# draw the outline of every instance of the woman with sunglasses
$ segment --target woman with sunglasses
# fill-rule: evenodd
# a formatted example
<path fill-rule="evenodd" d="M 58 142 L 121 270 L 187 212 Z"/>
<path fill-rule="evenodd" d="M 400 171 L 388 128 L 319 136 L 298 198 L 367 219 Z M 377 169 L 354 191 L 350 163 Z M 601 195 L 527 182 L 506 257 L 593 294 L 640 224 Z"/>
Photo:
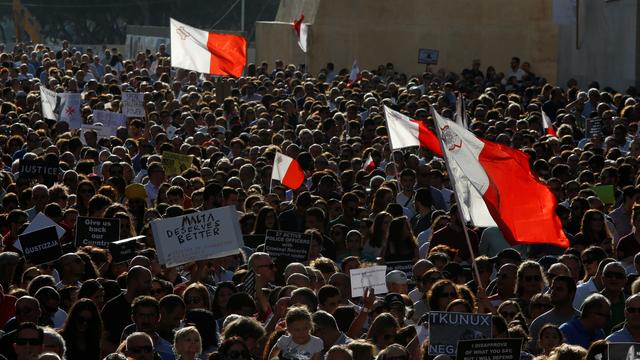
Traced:
<path fill-rule="evenodd" d="M 581 251 L 593 245 L 602 247 L 608 254 L 613 254 L 613 238 L 604 215 L 600 210 L 590 209 L 585 212 L 582 218 L 580 228 L 580 232 L 575 235 L 573 243 L 571 245 Z"/>
<path fill-rule="evenodd" d="M 101 359 L 100 355 L 102 331 L 102 321 L 96 305 L 91 299 L 79 299 L 72 307 L 69 313 L 63 328 L 61 334 L 65 341 L 67 348 L 66 356 L 68 360 L 82 360 Z"/>
<path fill-rule="evenodd" d="M 74 206 L 75 209 L 78 210 L 80 216 L 88 216 L 89 210 L 89 201 L 96 191 L 94 184 L 88 180 L 84 180 L 80 182 L 79 181 L 76 192 L 77 196 L 76 204 Z"/>
<path fill-rule="evenodd" d="M 516 279 L 516 294 L 517 301 L 523 311 L 522 312 L 526 319 L 531 320 L 531 315 L 529 312 L 529 304 L 533 296 L 538 293 L 542 293 L 547 285 L 547 280 L 539 263 L 528 260 L 521 264 L 518 269 Z"/>
<path fill-rule="evenodd" d="M 428 292 L 428 300 L 430 311 L 446 311 L 446 306 L 454 300 L 461 298 L 456 285 L 452 281 L 444 279 L 436 282 Z"/>
<path fill-rule="evenodd" d="M 231 337 L 224 340 L 220 346 L 217 353 L 215 353 L 209 356 L 209 360 L 251 360 L 251 356 L 248 348 L 243 339 L 239 337 Z"/>

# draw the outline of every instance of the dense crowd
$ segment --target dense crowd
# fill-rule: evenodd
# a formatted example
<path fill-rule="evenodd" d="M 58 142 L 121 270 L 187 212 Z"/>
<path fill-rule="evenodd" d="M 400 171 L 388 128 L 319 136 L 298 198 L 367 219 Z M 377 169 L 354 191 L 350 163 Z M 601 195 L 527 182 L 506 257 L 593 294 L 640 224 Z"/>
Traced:
<path fill-rule="evenodd" d="M 570 81 L 565 88 L 555 87 L 533 73 L 533 66 L 514 57 L 503 73 L 490 66 L 484 72 L 478 59 L 459 74 L 442 70 L 411 76 L 397 71 L 391 63 L 364 72 L 353 82 L 347 69 L 336 70 L 331 63 L 314 75 L 282 62 L 249 64 L 241 78 L 219 78 L 170 67 L 170 55 L 164 46 L 126 60 L 113 49 L 80 52 L 65 42 L 59 51 L 40 45 L 20 44 L 0 55 L 0 171 L 2 249 L 0 255 L 0 358 L 13 359 L 302 359 L 449 359 L 455 355 L 430 354 L 429 313 L 437 311 L 491 315 L 491 337 L 523 339 L 520 359 L 607 359 L 607 343 L 640 342 L 640 255 L 640 219 L 638 175 L 640 102 L 633 87 L 624 92 Z M 468 227 L 470 250 L 443 159 L 424 149 L 390 150 L 383 106 L 389 106 L 433 127 L 429 106 L 453 119 L 458 97 L 465 96 L 468 128 L 479 137 L 527 152 L 534 173 L 552 190 L 558 201 L 557 212 L 571 245 L 567 250 L 546 245 L 510 246 L 498 228 Z M 160 264 L 149 222 L 225 206 L 235 206 L 246 245 L 237 254 L 168 267 Z M 82 94 L 82 123 L 93 124 L 93 110 L 120 111 L 122 92 L 144 92 L 146 117 L 131 118 L 110 137 L 98 138 L 95 131 L 69 128 L 69 123 L 43 117 L 39 88 Z M 100 246 L 75 246 L 77 216 L 120 220 L 120 239 L 139 236 L 135 254 L 122 262 Z M 33 264 L 22 255 L 18 237 L 41 212 L 67 231 L 60 240 L 64 254 L 52 262 Z M 274 261 L 260 240 L 268 230 L 295 231 L 312 237 L 306 262 Z M 276 151 L 296 159 L 307 177 L 302 187 L 293 191 L 270 179 Z M 362 297 L 352 297 L 351 270 L 386 264 L 386 294 L 366 288 Z M 20 175 L 20 162 L 39 160 L 59 164 L 58 176 L 48 185 Z M 168 176 L 161 157 L 164 152 L 193 155 L 192 164 L 178 175 Z M 551 118 L 557 137 L 544 132 L 541 110 Z M 376 168 L 367 170 L 365 162 L 371 156 Z"/>

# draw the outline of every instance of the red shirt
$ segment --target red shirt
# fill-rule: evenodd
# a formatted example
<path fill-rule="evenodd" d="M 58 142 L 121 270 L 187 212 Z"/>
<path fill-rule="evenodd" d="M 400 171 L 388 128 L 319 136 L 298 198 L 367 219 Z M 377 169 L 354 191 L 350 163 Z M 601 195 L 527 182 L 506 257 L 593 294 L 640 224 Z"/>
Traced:
<path fill-rule="evenodd" d="M 0 303 L 0 326 L 4 326 L 7 321 L 15 316 L 15 304 L 17 300 L 14 296 L 5 294 L 2 299 Z"/>

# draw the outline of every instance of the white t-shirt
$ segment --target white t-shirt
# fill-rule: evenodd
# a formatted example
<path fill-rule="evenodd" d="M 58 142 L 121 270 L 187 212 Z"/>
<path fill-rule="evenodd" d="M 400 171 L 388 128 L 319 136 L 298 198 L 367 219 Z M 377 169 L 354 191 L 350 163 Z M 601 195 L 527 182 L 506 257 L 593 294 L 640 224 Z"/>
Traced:
<path fill-rule="evenodd" d="M 311 335 L 308 342 L 304 344 L 298 344 L 293 341 L 290 335 L 283 335 L 277 341 L 276 345 L 281 351 L 282 358 L 293 360 L 311 359 L 313 355 L 322 351 L 324 346 L 323 341 L 319 338 Z"/>

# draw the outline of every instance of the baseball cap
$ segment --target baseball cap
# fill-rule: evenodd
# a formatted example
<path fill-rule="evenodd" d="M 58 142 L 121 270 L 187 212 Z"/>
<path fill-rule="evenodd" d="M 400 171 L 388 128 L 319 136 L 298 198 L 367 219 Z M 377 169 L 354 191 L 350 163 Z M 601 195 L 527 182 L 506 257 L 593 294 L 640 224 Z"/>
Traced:
<path fill-rule="evenodd" d="M 513 260 L 519 263 L 520 262 L 522 261 L 522 257 L 518 251 L 512 248 L 506 248 L 502 250 L 497 254 L 497 255 L 489 259 L 493 262 L 497 262 L 499 260 Z"/>
<path fill-rule="evenodd" d="M 385 303 L 390 307 L 395 303 L 399 303 L 403 306 L 405 305 L 403 299 L 401 295 L 397 293 L 388 293 L 384 298 Z"/>
<path fill-rule="evenodd" d="M 393 270 L 386 275 L 385 279 L 387 283 L 403 284 L 403 285 L 408 283 L 408 279 L 406 274 L 403 272 L 399 270 Z"/>

